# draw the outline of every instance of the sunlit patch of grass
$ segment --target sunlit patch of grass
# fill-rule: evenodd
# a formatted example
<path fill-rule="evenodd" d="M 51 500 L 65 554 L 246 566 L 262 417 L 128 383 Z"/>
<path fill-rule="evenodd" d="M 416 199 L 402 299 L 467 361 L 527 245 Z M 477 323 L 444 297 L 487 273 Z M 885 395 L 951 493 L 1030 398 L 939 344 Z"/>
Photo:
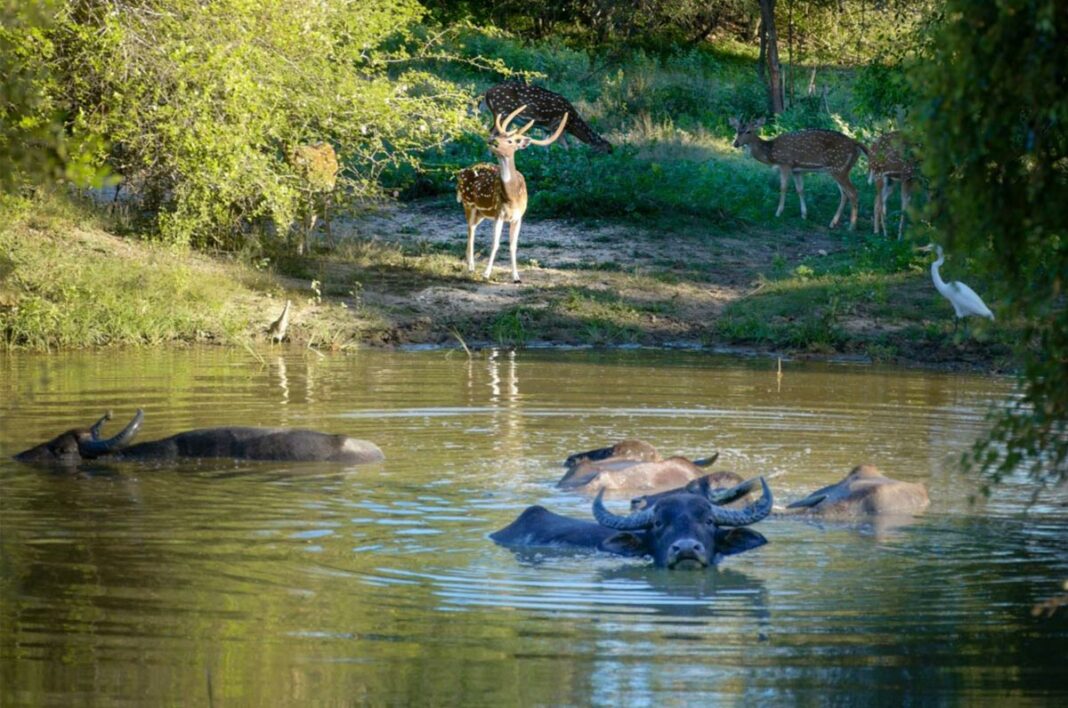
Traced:
<path fill-rule="evenodd" d="M 239 336 L 248 323 L 229 302 L 242 294 L 258 275 L 237 264 L 225 268 L 196 267 L 191 255 L 160 246 L 115 238 L 100 230 L 105 224 L 101 218 L 62 195 L 45 195 L 15 212 L 8 211 L 0 235 L 3 286 L 9 295 L 0 311 L 0 338 L 5 346 L 36 349 L 153 344 L 169 341 L 229 340 Z"/>

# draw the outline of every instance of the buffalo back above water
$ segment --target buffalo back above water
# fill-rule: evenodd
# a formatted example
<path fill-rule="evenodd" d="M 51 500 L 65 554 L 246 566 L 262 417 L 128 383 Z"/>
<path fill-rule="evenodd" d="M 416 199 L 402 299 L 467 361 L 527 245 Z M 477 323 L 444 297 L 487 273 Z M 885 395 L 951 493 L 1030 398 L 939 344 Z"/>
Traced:
<path fill-rule="evenodd" d="M 69 430 L 54 438 L 15 455 L 16 460 L 29 463 L 74 466 L 86 460 L 104 459 L 113 460 L 135 460 L 189 458 L 227 458 L 255 460 L 339 462 L 353 464 L 382 460 L 384 456 L 374 443 L 345 436 L 308 430 L 246 427 L 219 427 L 183 432 L 161 440 L 128 445 L 142 425 L 144 414 L 140 409 L 121 432 L 105 440 L 100 434 L 103 426 L 111 417 L 110 412 L 90 427 Z"/>
<path fill-rule="evenodd" d="M 680 487 L 706 473 L 705 467 L 716 459 L 715 455 L 707 460 L 692 461 L 677 455 L 664 460 L 654 446 L 641 440 L 628 439 L 614 445 L 569 456 L 565 462 L 567 471 L 556 485 L 561 488 L 577 490 L 593 494 L 603 489 L 610 495 L 660 492 Z"/>
<path fill-rule="evenodd" d="M 926 486 L 920 483 L 907 482 L 886 477 L 874 465 L 861 465 L 856 467 L 840 481 L 817 490 L 805 497 L 788 505 L 787 509 L 795 512 L 834 516 L 893 514 L 909 514 L 921 512 L 930 504 Z"/>

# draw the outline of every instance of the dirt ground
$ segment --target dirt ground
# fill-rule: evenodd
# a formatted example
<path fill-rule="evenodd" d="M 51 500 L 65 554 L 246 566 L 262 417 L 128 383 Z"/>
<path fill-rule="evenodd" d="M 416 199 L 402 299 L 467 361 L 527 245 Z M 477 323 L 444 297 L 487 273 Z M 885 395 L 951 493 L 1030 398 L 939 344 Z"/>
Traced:
<path fill-rule="evenodd" d="M 366 342 L 384 344 L 456 343 L 458 334 L 472 345 L 493 344 L 492 325 L 504 313 L 522 310 L 538 321 L 529 343 L 584 344 L 610 343 L 693 346 L 710 343 L 713 323 L 727 305 L 759 288 L 757 275 L 777 256 L 790 261 L 827 254 L 841 246 L 821 234 L 806 234 L 804 238 L 722 236 L 710 240 L 700 225 L 667 234 L 613 223 L 587 224 L 540 218 L 523 224 L 519 246 L 520 285 L 511 282 L 506 229 L 490 281 L 482 277 L 492 238 L 492 222 L 482 222 L 476 236 L 476 271 L 472 274 L 465 269 L 466 229 L 459 206 L 439 201 L 395 206 L 331 227 L 338 249 L 323 254 L 313 274 L 329 294 L 339 295 L 349 308 L 373 321 L 359 336 Z M 623 321 L 624 342 L 600 342 L 589 332 L 591 319 Z M 606 303 L 611 313 L 573 311 L 576 294 L 584 301 Z M 346 291 L 346 283 L 359 283 L 358 293 Z M 570 296 L 572 305 L 560 306 Z"/>

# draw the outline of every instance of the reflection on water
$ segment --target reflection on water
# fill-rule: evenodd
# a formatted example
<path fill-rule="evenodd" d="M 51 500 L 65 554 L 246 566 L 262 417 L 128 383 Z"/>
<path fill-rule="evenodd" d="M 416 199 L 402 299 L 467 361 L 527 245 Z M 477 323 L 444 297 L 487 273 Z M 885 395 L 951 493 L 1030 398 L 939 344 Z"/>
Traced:
<path fill-rule="evenodd" d="M 363 352 L 345 357 L 270 355 L 263 364 L 235 351 L 189 351 L 0 357 L 0 704 L 67 704 L 116 699 L 139 703 L 440 703 L 625 704 L 808 701 L 861 703 L 878 690 L 893 700 L 973 702 L 996 696 L 1048 699 L 1067 692 L 1061 671 L 1068 632 L 1068 613 L 1034 619 L 1030 607 L 1056 593 L 1068 573 L 1068 529 L 1059 498 L 1045 498 L 1023 518 L 1032 491 L 1024 480 L 1010 480 L 993 499 L 968 504 L 977 489 L 951 465 L 982 428 L 986 406 L 1012 395 L 1002 379 L 865 367 L 787 364 L 780 382 L 773 362 L 731 362 L 688 353 L 493 352 L 468 359 L 460 354 Z M 706 572 L 671 572 L 615 557 L 565 552 L 512 553 L 486 539 L 531 502 L 563 513 L 588 518 L 590 500 L 554 489 L 565 455 L 630 436 L 645 436 L 667 454 L 721 454 L 719 467 L 744 474 L 775 473 L 776 498 L 785 502 L 837 479 L 859 462 L 873 462 L 891 476 L 926 482 L 932 497 L 930 512 L 917 521 L 856 525 L 779 517 L 758 526 L 770 543 Z M 227 424 L 307 426 L 372 439 L 385 450 L 387 461 L 366 467 L 197 460 L 174 466 L 102 463 L 76 476 L 25 468 L 8 460 L 14 452 L 113 409 L 120 420 L 139 405 L 147 411 L 142 440 L 193 427 Z"/>

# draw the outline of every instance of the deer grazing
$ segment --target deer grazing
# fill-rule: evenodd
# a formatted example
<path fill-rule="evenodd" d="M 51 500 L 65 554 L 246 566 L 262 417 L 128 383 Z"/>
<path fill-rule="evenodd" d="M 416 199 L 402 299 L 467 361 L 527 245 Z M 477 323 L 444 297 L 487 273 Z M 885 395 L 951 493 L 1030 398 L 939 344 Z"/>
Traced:
<path fill-rule="evenodd" d="M 595 150 L 602 153 L 610 153 L 613 148 L 612 144 L 598 134 L 580 117 L 575 108 L 564 96 L 540 87 L 512 81 L 500 84 L 488 89 L 484 95 L 482 102 L 495 116 L 510 113 L 522 105 L 521 119 L 534 122 L 535 126 L 550 131 L 555 131 L 565 116 L 571 116 L 566 128 L 566 133 L 589 145 Z M 562 147 L 567 147 L 566 137 L 560 143 Z"/>
<path fill-rule="evenodd" d="M 531 145 L 549 145 L 563 133 L 568 121 L 568 114 L 564 114 L 554 133 L 546 139 L 536 140 L 525 135 L 534 125 L 533 120 L 521 129 L 508 129 L 510 124 L 526 107 L 520 105 L 502 121 L 500 114 L 495 116 L 495 127 L 487 141 L 490 151 L 497 157 L 498 165 L 483 163 L 461 170 L 457 180 L 457 201 L 463 205 L 468 230 L 467 251 L 467 271 L 474 271 L 474 241 L 476 228 L 485 219 L 494 219 L 494 232 L 492 245 L 484 277 L 489 280 L 499 246 L 504 223 L 510 223 L 509 241 L 513 282 L 521 283 L 516 260 L 519 234 L 528 199 L 528 194 L 524 177 L 515 167 L 515 152 Z"/>
<path fill-rule="evenodd" d="M 762 140 L 756 132 L 764 125 L 764 117 L 743 124 L 739 119 L 731 118 L 728 122 L 737 132 L 733 145 L 738 148 L 748 146 L 752 157 L 779 170 L 781 183 L 780 198 L 776 214 L 777 218 L 783 212 L 788 181 L 792 174 L 799 198 L 802 218 L 807 218 L 803 180 L 805 172 L 825 172 L 834 178 L 840 189 L 840 204 L 830 224 L 830 229 L 837 226 L 847 198 L 851 205 L 850 229 L 855 229 L 858 213 L 857 192 L 848 175 L 862 152 L 866 154 L 867 150 L 862 144 L 839 132 L 820 129 L 808 129 L 783 134 L 771 140 Z"/>
<path fill-rule="evenodd" d="M 917 171 L 917 164 L 911 157 L 909 147 L 901 133 L 894 131 L 880 136 L 872 145 L 869 152 L 869 183 L 875 182 L 875 196 L 873 214 L 873 233 L 877 235 L 881 232 L 887 236 L 886 217 L 886 205 L 895 180 L 900 181 L 901 199 L 901 213 L 899 222 L 898 239 L 902 239 L 911 187 Z"/>

